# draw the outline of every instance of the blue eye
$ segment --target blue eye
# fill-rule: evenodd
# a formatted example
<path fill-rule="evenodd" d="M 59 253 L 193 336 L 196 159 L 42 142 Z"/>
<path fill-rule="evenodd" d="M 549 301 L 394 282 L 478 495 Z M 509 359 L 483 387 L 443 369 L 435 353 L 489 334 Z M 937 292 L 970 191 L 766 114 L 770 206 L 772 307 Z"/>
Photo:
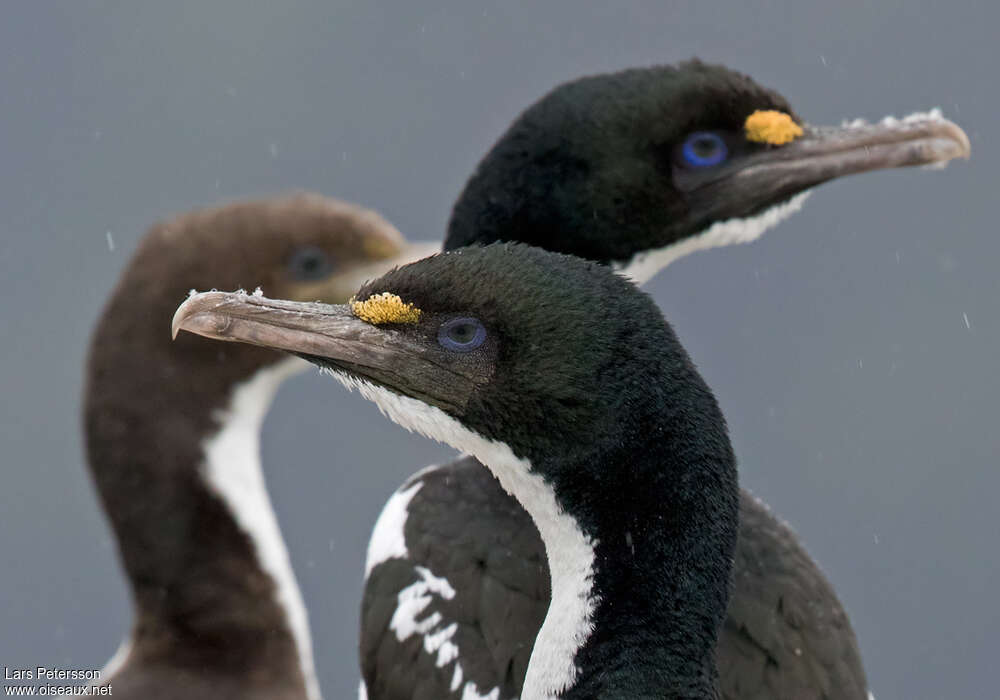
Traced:
<path fill-rule="evenodd" d="M 728 155 L 728 149 L 724 140 L 717 133 L 706 131 L 691 133 L 685 140 L 682 147 L 683 160 L 689 165 L 695 167 L 708 167 L 717 165 L 725 161 Z"/>
<path fill-rule="evenodd" d="M 469 317 L 452 318 L 442 324 L 438 332 L 438 340 L 440 345 L 448 350 L 456 352 L 468 352 L 476 349 L 482 345 L 486 338 L 486 330 L 479 320 Z"/>

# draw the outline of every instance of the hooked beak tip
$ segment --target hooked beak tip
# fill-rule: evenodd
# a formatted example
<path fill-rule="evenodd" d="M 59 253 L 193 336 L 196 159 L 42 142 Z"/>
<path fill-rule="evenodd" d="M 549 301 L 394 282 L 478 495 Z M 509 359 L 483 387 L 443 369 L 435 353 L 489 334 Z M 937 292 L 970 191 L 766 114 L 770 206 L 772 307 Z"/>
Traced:
<path fill-rule="evenodd" d="M 218 325 L 213 321 L 214 317 L 206 312 L 215 308 L 227 298 L 224 292 L 205 292 L 191 295 L 176 309 L 171 322 L 171 340 L 176 340 L 178 334 L 182 330 L 201 335 L 203 330 L 207 330 L 208 325 Z M 199 319 L 204 322 L 200 325 L 206 328 L 199 327 Z"/>

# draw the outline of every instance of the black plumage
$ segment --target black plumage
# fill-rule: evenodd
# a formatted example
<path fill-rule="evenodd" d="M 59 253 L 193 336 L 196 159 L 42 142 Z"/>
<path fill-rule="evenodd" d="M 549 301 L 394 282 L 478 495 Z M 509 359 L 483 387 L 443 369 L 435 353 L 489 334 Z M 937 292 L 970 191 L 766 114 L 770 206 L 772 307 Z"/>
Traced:
<path fill-rule="evenodd" d="M 424 649 L 422 634 L 401 641 L 389 627 L 401 591 L 420 579 L 414 567 L 421 566 L 447 579 L 458 593 L 451 599 L 432 595 L 420 619 L 442 616 L 431 634 L 457 622 L 456 636 L 465 682 L 472 682 L 483 696 L 497 687 L 499 698 L 518 698 L 534 640 L 549 604 L 549 580 L 542 542 L 529 516 L 476 459 L 467 456 L 415 476 L 400 489 L 423 484 L 410 501 L 404 534 L 409 556 L 387 560 L 374 568 L 364 588 L 361 647 L 362 670 L 370 698 L 422 698 L 449 697 L 454 668 L 450 665 L 439 667 Z M 866 697 L 862 663 L 849 619 L 829 582 L 790 528 L 749 492 L 740 490 L 740 534 L 734 559 L 734 579 L 727 616 L 716 653 L 722 698 L 807 698 Z"/>
<path fill-rule="evenodd" d="M 368 320 L 358 308 L 289 303 L 238 294 L 206 293 L 189 299 L 175 315 L 175 327 L 213 337 L 301 353 L 374 402 L 394 421 L 458 448 L 474 450 L 529 511 L 543 535 L 557 593 L 577 589 L 560 605 L 553 601 L 530 661 L 527 677 L 532 697 L 595 698 L 711 698 L 716 696 L 715 642 L 724 618 L 737 524 L 738 494 L 735 463 L 724 420 L 715 399 L 651 299 L 603 265 L 518 244 L 496 244 L 437 255 L 390 272 L 357 292 L 359 302 L 389 293 L 421 310 L 416 316 L 381 315 Z M 482 332 L 444 336 L 456 318 Z M 452 383 L 472 388 L 458 401 Z"/>
<path fill-rule="evenodd" d="M 749 140 L 744 130 L 748 117 L 757 110 L 776 110 L 803 124 L 784 97 L 735 71 L 694 61 L 674 67 L 658 67 L 583 78 L 559 87 L 522 113 L 482 160 L 455 204 L 444 248 L 516 240 L 612 264 L 643 279 L 682 254 L 707 247 L 751 240 L 781 218 L 773 215 L 794 196 L 826 180 L 864 171 L 939 161 L 968 154 L 968 142 L 961 130 L 944 120 L 911 121 L 908 125 L 821 129 L 803 126 L 803 136 L 781 147 Z M 466 457 L 413 477 L 421 486 L 409 502 L 405 530 L 407 556 L 372 563 L 362 606 L 361 639 L 362 668 L 370 700 L 463 696 L 463 687 L 453 685 L 453 668 L 420 651 L 421 635 L 402 639 L 386 625 L 400 592 L 413 582 L 417 565 L 455 582 L 455 597 L 431 596 L 423 621 L 439 611 L 441 619 L 428 635 L 458 622 L 457 638 L 465 676 L 482 696 L 516 697 L 549 593 L 541 543 L 524 512 L 473 459 Z M 744 490 L 730 613 L 717 650 L 724 698 L 866 699 L 867 683 L 853 629 L 829 582 L 792 532 L 759 501 Z M 726 146 L 726 159 L 711 167 L 694 167 L 682 157 L 687 138 L 709 132 Z M 658 250 L 666 254 L 637 272 L 635 264 Z M 400 679 L 421 678 L 416 694 Z M 727 221 L 725 232 L 713 228 Z"/>
<path fill-rule="evenodd" d="M 758 193 L 746 202 L 734 197 L 714 211 L 678 186 L 678 147 L 686 135 L 699 131 L 717 131 L 731 137 L 733 159 L 766 152 L 769 147 L 741 139 L 745 120 L 754 110 L 776 110 L 795 115 L 785 98 L 740 73 L 693 60 L 678 67 L 635 68 L 614 74 L 585 77 L 559 86 L 520 115 L 478 165 L 455 204 L 448 226 L 444 249 L 496 241 L 519 241 L 554 251 L 609 263 L 626 263 L 638 253 L 657 249 L 693 235 L 715 220 L 752 216 L 794 193 L 779 189 Z M 816 183 L 797 183 L 796 192 Z"/>

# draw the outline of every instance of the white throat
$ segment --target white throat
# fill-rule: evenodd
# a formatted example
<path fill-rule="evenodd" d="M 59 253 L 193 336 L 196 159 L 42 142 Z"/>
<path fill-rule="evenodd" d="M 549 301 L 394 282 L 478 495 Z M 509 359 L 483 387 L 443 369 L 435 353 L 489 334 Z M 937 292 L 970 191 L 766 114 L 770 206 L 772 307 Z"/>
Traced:
<path fill-rule="evenodd" d="M 575 657 L 593 630 L 592 619 L 597 600 L 593 593 L 594 551 L 596 542 L 582 532 L 576 520 L 561 509 L 550 485 L 532 471 L 530 462 L 516 456 L 506 443 L 490 440 L 468 429 L 438 408 L 334 370 L 325 370 L 350 389 L 357 389 L 361 395 L 377 404 L 382 413 L 403 427 L 473 455 L 493 472 L 504 488 L 519 501 L 535 522 L 546 548 L 551 578 L 552 597 L 546 617 L 537 637 L 529 663 L 520 700 L 540 700 L 558 697 L 573 684 L 578 674 Z"/>
<path fill-rule="evenodd" d="M 217 415 L 221 429 L 203 443 L 205 461 L 203 475 L 207 483 L 225 502 L 238 525 L 254 543 L 259 564 L 275 583 L 278 603 L 284 611 L 297 648 L 299 660 L 308 696 L 314 700 L 320 699 L 319 685 L 315 673 L 310 633 L 306 610 L 268 494 L 261 466 L 260 451 L 260 431 L 263 420 L 281 383 L 294 374 L 308 368 L 308 363 L 297 358 L 289 358 L 259 371 L 248 380 L 236 386 L 233 390 L 228 408 Z"/>
<path fill-rule="evenodd" d="M 751 242 L 801 209 L 810 192 L 807 190 L 794 196 L 786 202 L 774 206 L 753 217 L 745 218 L 735 218 L 714 223 L 708 229 L 659 249 L 639 253 L 626 263 L 615 263 L 613 267 L 638 285 L 642 285 L 653 277 L 661 270 L 678 259 L 696 251 L 735 244 Z"/>

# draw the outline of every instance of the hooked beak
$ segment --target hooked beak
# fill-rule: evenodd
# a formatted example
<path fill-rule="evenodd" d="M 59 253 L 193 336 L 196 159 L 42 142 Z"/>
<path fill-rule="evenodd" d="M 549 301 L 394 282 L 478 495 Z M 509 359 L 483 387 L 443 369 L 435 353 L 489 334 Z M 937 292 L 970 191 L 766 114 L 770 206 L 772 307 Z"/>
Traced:
<path fill-rule="evenodd" d="M 319 366 L 350 386 L 374 384 L 453 413 L 461 413 L 476 387 L 476 377 L 441 360 L 420 333 L 372 325 L 354 316 L 350 306 L 276 300 L 242 292 L 206 292 L 190 296 L 176 311 L 172 321 L 173 338 L 182 330 L 217 340 L 245 343 L 295 354 Z"/>
<path fill-rule="evenodd" d="M 914 166 L 942 166 L 953 158 L 968 158 L 971 151 L 968 138 L 962 129 L 935 110 L 901 119 L 887 118 L 875 124 L 856 121 L 840 127 L 817 127 L 806 125 L 802 136 L 789 144 L 767 148 L 734 162 L 732 166 L 688 183 L 689 197 L 701 203 L 712 217 L 743 207 L 754 208 L 754 203 L 777 201 L 827 181 L 848 175 L 877 170 Z"/>

